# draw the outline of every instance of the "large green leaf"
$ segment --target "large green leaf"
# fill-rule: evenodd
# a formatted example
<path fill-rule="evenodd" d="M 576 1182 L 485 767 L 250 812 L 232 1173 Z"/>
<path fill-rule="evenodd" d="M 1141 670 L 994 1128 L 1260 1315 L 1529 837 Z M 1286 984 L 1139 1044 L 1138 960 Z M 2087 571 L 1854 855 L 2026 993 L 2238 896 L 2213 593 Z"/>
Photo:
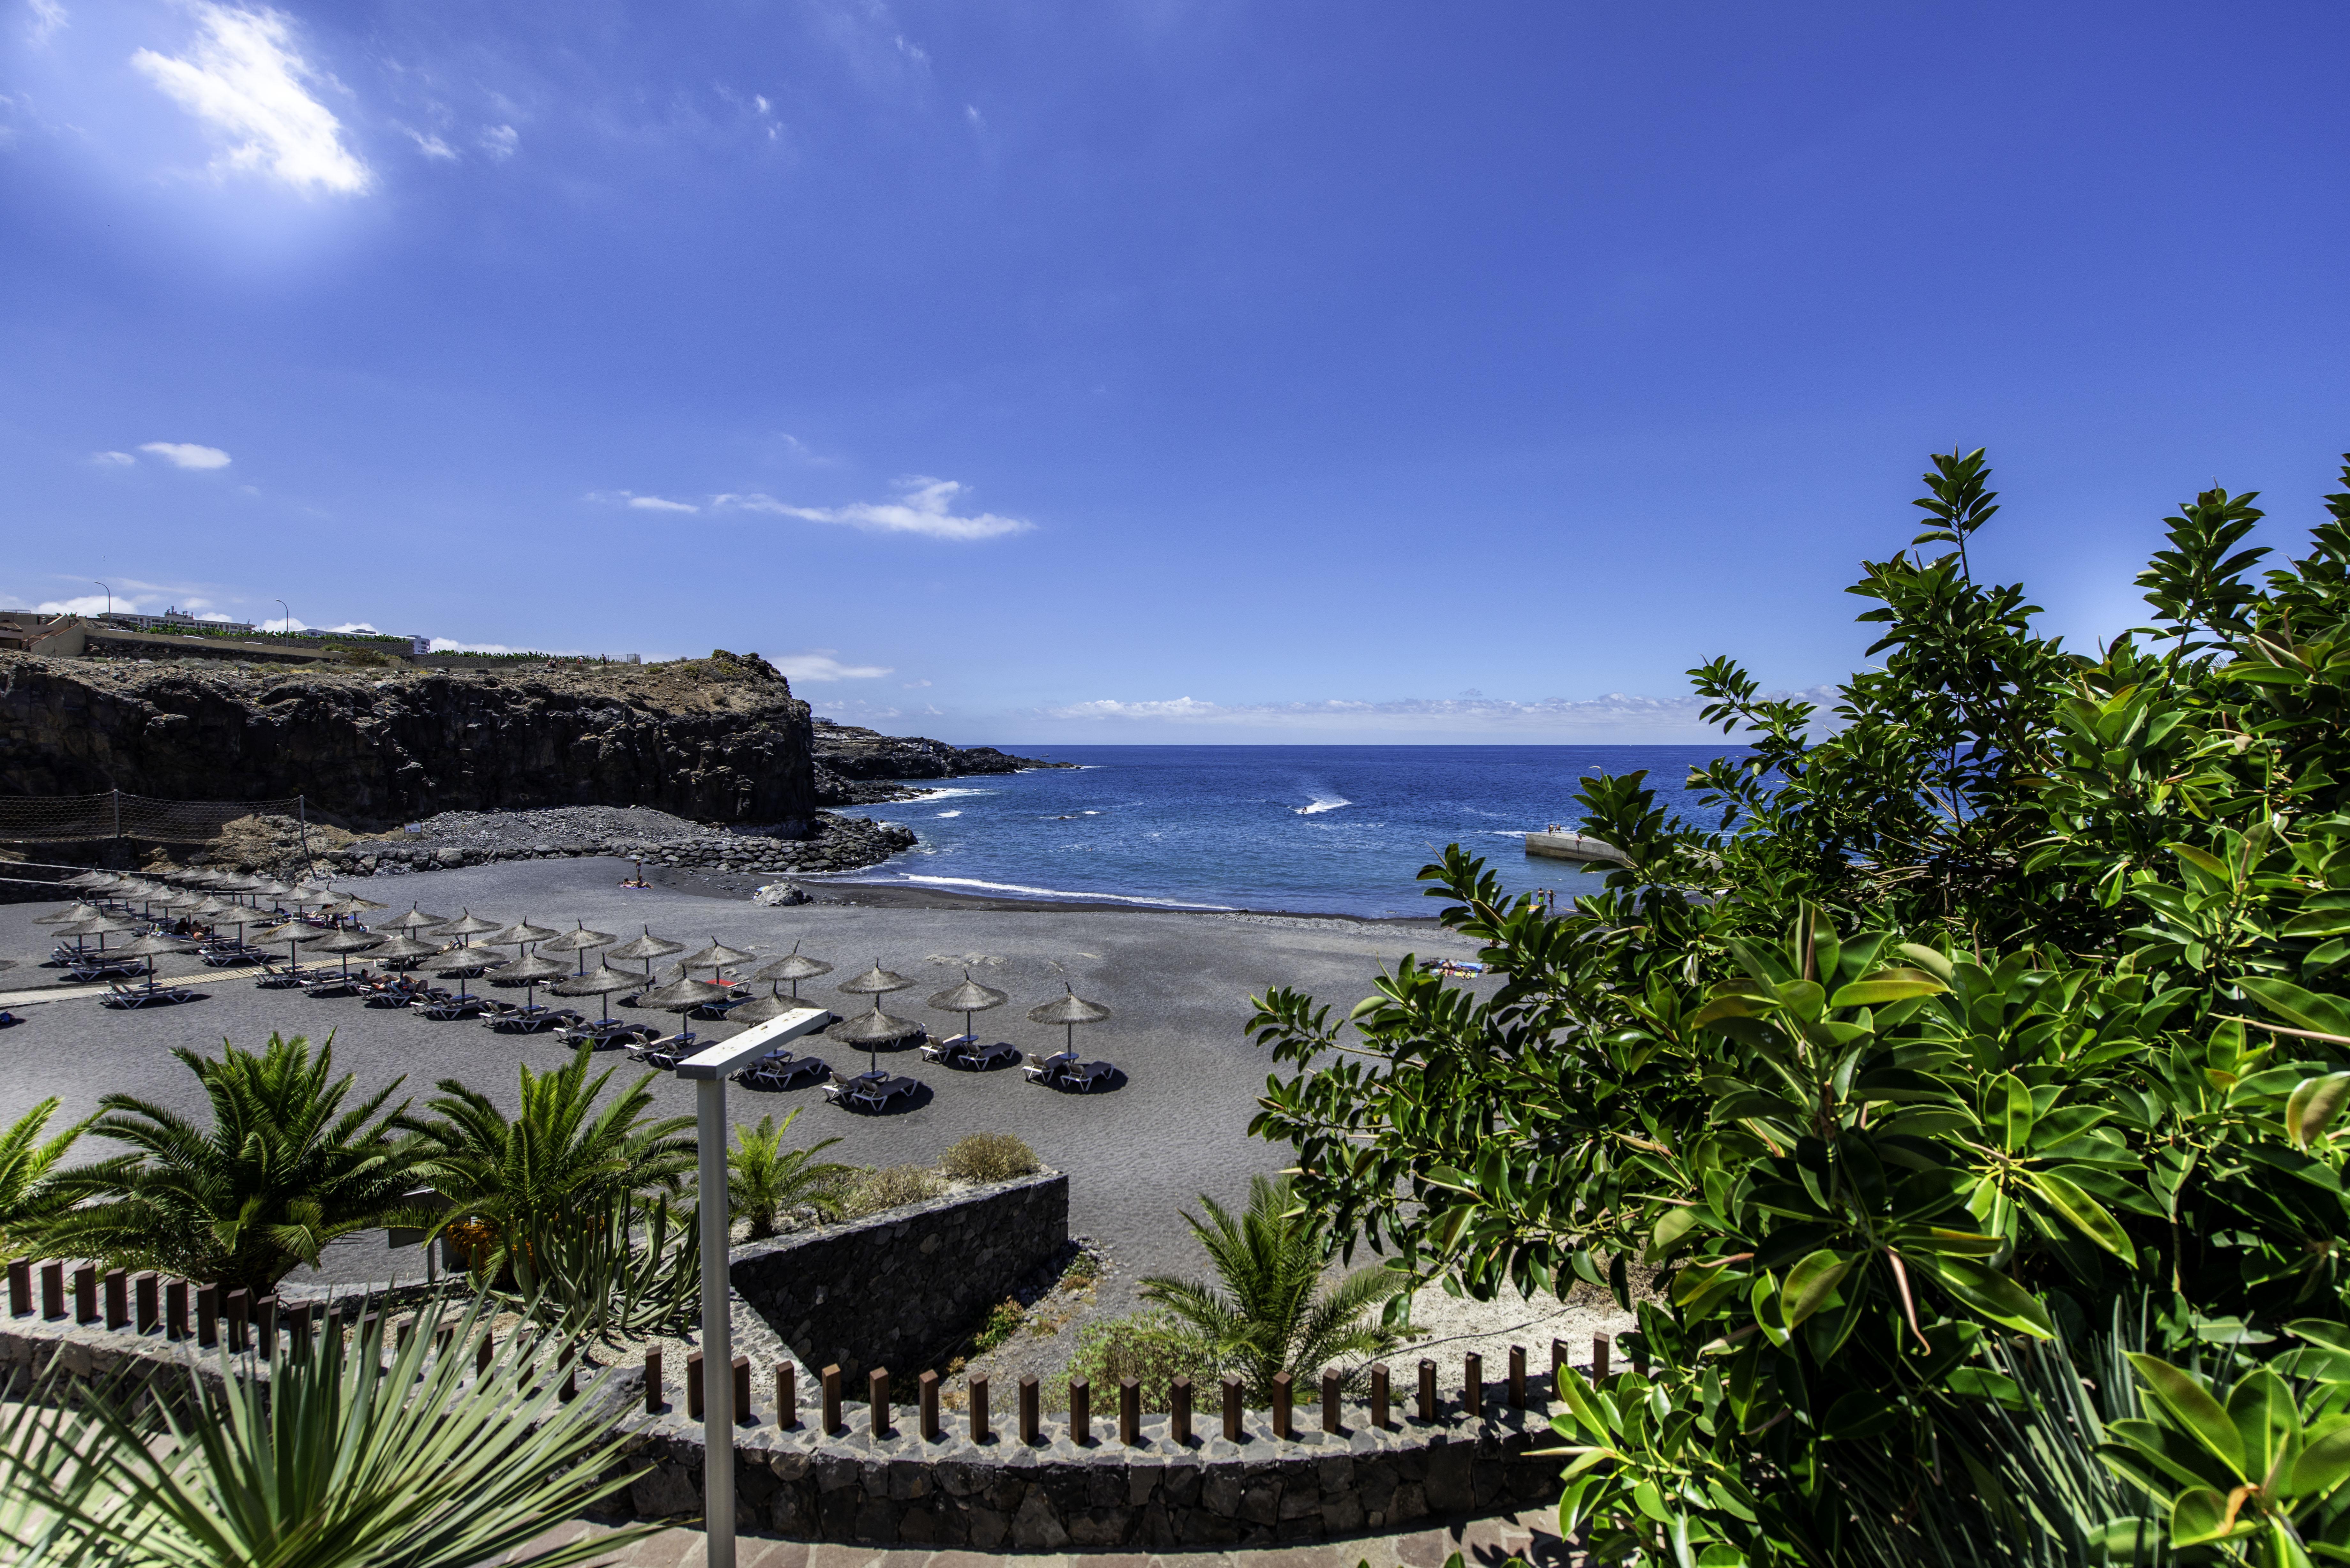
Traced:
<path fill-rule="evenodd" d="M 2270 977 L 2246 976 L 2237 979 L 2238 987 L 2269 1011 L 2299 1028 L 2350 1039 L 2350 1009 L 2336 998 L 2314 992 L 2292 982 Z"/>
<path fill-rule="evenodd" d="M 1838 1009 L 1877 1006 L 1889 1002 L 1944 993 L 1949 989 L 1940 980 L 1918 969 L 1887 968 L 1840 987 L 1829 1001 L 1829 1006 Z"/>
<path fill-rule="evenodd" d="M 2204 1450 L 2225 1464 L 2239 1480 L 2247 1479 L 2247 1456 L 2236 1424 L 2199 1377 L 2147 1353 L 2128 1353 L 2127 1359 L 2157 1402 Z"/>
<path fill-rule="evenodd" d="M 2303 1080 L 2291 1090 L 2284 1116 L 2285 1135 L 2298 1147 L 2304 1147 L 2322 1136 L 2350 1094 L 2350 1073 L 2340 1072 Z"/>
<path fill-rule="evenodd" d="M 1788 1271 L 1782 1292 L 1784 1323 L 1792 1330 L 1829 1301 L 1857 1260 L 1825 1249 L 1811 1252 Z"/>
<path fill-rule="evenodd" d="M 2128 1236 L 2112 1214 L 2076 1184 L 2053 1170 L 2028 1171 L 2025 1176 L 2060 1214 L 2091 1241 L 2107 1251 L 2126 1261 L 2133 1256 Z"/>

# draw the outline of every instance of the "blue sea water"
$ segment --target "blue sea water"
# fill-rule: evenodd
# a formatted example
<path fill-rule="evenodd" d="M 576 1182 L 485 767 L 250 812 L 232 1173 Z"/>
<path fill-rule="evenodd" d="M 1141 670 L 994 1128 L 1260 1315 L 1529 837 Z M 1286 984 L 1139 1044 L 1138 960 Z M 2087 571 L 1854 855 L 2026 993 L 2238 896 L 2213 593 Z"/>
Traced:
<path fill-rule="evenodd" d="M 1441 905 L 1422 896 L 1415 875 L 1451 842 L 1486 857 L 1512 890 L 1595 891 L 1602 879 L 1569 863 L 1525 857 L 1521 834 L 1574 821 L 1580 776 L 1646 769 L 1662 804 L 1689 812 L 1695 805 L 1681 786 L 1690 765 L 1737 748 L 1716 746 L 1066 746 L 1024 753 L 1080 766 L 944 782 L 922 800 L 869 808 L 874 818 L 906 823 L 921 836 L 917 849 L 846 880 L 919 884 L 978 894 L 1383 917 L 1432 915 Z"/>

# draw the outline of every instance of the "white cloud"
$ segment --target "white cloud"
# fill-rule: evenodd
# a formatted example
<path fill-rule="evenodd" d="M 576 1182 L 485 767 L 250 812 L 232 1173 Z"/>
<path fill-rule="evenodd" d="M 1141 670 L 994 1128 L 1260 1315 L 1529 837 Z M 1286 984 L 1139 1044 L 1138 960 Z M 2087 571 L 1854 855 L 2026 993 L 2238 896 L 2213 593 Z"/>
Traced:
<path fill-rule="evenodd" d="M 164 92 L 229 142 L 214 169 L 263 172 L 299 191 L 355 194 L 369 189 L 373 172 L 342 143 L 340 121 L 305 85 L 333 83 L 295 50 L 291 18 L 271 8 L 247 9 L 195 0 L 192 7 L 203 30 L 186 59 L 140 48 L 131 62 Z"/>
<path fill-rule="evenodd" d="M 130 453 L 109 450 L 90 453 L 90 462 L 104 466 L 130 466 L 135 464 L 137 459 Z"/>
<path fill-rule="evenodd" d="M 416 143 L 420 151 L 425 157 L 438 161 L 456 161 L 460 155 L 439 136 L 425 133 L 402 125 L 401 130 Z"/>
<path fill-rule="evenodd" d="M 774 658 L 770 660 L 779 671 L 790 680 L 820 682 L 835 680 L 881 678 L 892 672 L 890 667 L 844 665 L 834 657 L 837 650 L 827 649 Z"/>
<path fill-rule="evenodd" d="M 36 47 L 45 44 L 57 31 L 68 25 L 68 17 L 65 7 L 56 0 L 28 0 L 32 19 L 27 30 L 29 41 Z"/>
<path fill-rule="evenodd" d="M 232 461 L 230 454 L 220 449 L 195 443 L 152 441 L 140 445 L 140 450 L 161 458 L 178 467 L 192 470 L 213 470 L 227 466 Z"/>
<path fill-rule="evenodd" d="M 971 542 L 1032 531 L 1035 524 L 986 512 L 964 517 L 952 512 L 953 500 L 969 487 L 954 481 L 912 476 L 898 482 L 902 499 L 883 503 L 858 503 L 837 508 L 816 508 L 789 505 L 764 494 L 727 494 L 712 497 L 713 507 L 763 512 L 816 522 L 844 524 L 875 532 L 913 534 L 939 539 Z"/>
<path fill-rule="evenodd" d="M 1039 709 L 1033 717 L 1101 726 L 1154 726 L 1316 732 L 1436 734 L 1702 742 L 1728 739 L 1698 717 L 1704 701 L 1692 696 L 1666 699 L 1613 693 L 1582 701 L 1555 697 L 1530 702 L 1489 698 L 1409 699 L 1373 702 L 1334 699 L 1316 702 L 1224 704 L 1186 697 L 1130 701 L 1103 699 Z M 1833 699 L 1833 689 L 1821 687 L 1800 692 L 1780 693 L 1824 706 Z"/>
<path fill-rule="evenodd" d="M 434 653 L 483 654 L 546 653 L 564 657 L 595 657 L 580 650 L 537 648 L 523 648 L 494 643 L 439 638 L 429 639 L 429 650 Z"/>
<path fill-rule="evenodd" d="M 494 160 L 503 161 L 513 156 L 518 147 L 518 132 L 512 125 L 502 124 L 484 129 L 478 140 L 483 150 Z"/>
<path fill-rule="evenodd" d="M 901 689 L 908 690 L 922 689 L 931 687 L 933 683 L 929 680 L 925 679 L 901 684 Z"/>
<path fill-rule="evenodd" d="M 99 593 L 39 602 L 34 607 L 39 613 L 56 615 L 97 616 L 110 609 L 116 612 L 137 611 L 145 608 L 148 601 L 118 592 L 109 597 Z"/>
<path fill-rule="evenodd" d="M 379 628 L 370 623 L 359 622 L 347 622 L 341 625 L 312 628 L 330 633 L 352 634 L 359 633 L 380 634 Z"/>
<path fill-rule="evenodd" d="M 630 495 L 626 504 L 632 508 L 664 512 L 694 514 L 700 512 L 700 507 L 693 504 L 673 501 L 652 495 Z"/>

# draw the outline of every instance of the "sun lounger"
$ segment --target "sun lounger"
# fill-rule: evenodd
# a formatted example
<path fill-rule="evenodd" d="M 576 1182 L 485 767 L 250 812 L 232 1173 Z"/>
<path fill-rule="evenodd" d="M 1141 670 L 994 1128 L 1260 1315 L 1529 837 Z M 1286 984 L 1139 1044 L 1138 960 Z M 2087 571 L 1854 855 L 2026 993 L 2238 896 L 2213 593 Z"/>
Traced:
<path fill-rule="evenodd" d="M 145 986 L 131 986 L 117 983 L 110 987 L 109 994 L 99 999 L 103 1005 L 122 1009 L 134 1009 L 151 1004 L 171 1004 L 194 1000 L 196 993 L 182 987 L 156 985 L 151 982 Z"/>
<path fill-rule="evenodd" d="M 485 1011 L 488 1000 L 478 996 L 444 996 L 418 1002 L 411 1005 L 426 1018 L 437 1021 L 456 1021 L 476 1017 Z"/>
<path fill-rule="evenodd" d="M 555 1009 L 541 1005 L 520 1007 L 510 1004 L 492 1002 L 494 1012 L 485 1019 L 485 1026 L 500 1032 L 514 1033 L 536 1033 L 550 1029 L 564 1029 L 585 1021 L 581 1014 L 572 1009 Z"/>
<path fill-rule="evenodd" d="M 956 1035 L 938 1044 L 922 1045 L 920 1052 L 924 1058 L 951 1067 L 970 1071 L 983 1071 L 1020 1061 L 1021 1054 L 1017 1047 L 1000 1042 L 982 1046 L 967 1035 Z"/>
<path fill-rule="evenodd" d="M 831 1071 L 828 1064 L 818 1058 L 797 1056 L 786 1051 L 756 1060 L 734 1075 L 735 1081 L 749 1088 L 772 1091 L 791 1089 L 805 1082 L 816 1082 L 830 1078 Z"/>
<path fill-rule="evenodd" d="M 208 944 L 196 954 L 201 962 L 209 967 L 220 968 L 266 962 L 268 956 L 264 950 L 231 941 Z"/>
<path fill-rule="evenodd" d="M 885 1109 L 894 1100 L 914 1095 L 924 1086 L 918 1079 L 882 1072 L 859 1075 L 845 1080 L 836 1079 L 824 1086 L 827 1102 L 874 1110 Z"/>
<path fill-rule="evenodd" d="M 300 987 L 312 998 L 329 998 L 359 995 L 359 978 L 331 971 L 308 978 Z"/>
<path fill-rule="evenodd" d="M 632 1059 L 662 1071 L 673 1070 L 679 1062 L 701 1048 L 702 1042 L 692 1031 L 681 1032 L 643 1044 L 631 1050 Z"/>
<path fill-rule="evenodd" d="M 69 971 L 78 981 L 89 982 L 98 981 L 137 978 L 151 973 L 150 966 L 139 961 L 99 961 L 86 960 L 68 965 Z"/>

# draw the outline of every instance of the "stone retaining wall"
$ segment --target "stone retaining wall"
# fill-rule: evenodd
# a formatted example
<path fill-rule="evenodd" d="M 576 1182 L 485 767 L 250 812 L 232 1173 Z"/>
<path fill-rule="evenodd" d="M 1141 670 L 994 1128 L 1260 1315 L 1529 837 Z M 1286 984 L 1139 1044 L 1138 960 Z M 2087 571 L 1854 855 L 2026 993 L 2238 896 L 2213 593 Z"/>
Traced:
<path fill-rule="evenodd" d="M 734 1289 L 811 1369 L 836 1363 L 852 1378 L 872 1365 L 914 1372 L 930 1364 L 979 1324 L 987 1310 L 1062 1251 L 1067 1242 L 1068 1179 L 1051 1172 L 888 1211 L 869 1219 L 734 1249 L 731 1271 Z"/>

